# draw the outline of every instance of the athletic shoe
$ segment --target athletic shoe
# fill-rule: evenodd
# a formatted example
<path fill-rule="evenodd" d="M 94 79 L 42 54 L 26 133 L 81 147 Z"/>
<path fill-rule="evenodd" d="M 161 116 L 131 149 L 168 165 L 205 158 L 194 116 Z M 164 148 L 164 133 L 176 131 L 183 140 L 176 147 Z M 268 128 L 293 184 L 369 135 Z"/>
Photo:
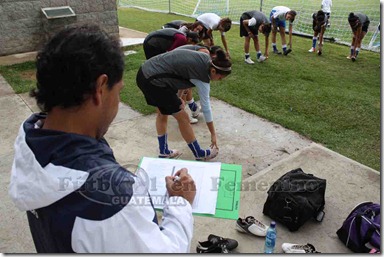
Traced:
<path fill-rule="evenodd" d="M 252 58 L 245 58 L 244 62 L 248 64 L 254 64 L 254 62 L 250 59 Z"/>
<path fill-rule="evenodd" d="M 226 247 L 226 244 L 222 243 L 218 243 L 214 244 L 210 241 L 206 241 L 202 242 L 198 242 L 198 244 L 196 248 L 196 252 L 199 253 L 229 253 L 229 251 Z"/>
<path fill-rule="evenodd" d="M 307 51 L 312 53 L 313 52 L 315 52 L 315 48 L 312 47 L 310 50 Z"/>
<path fill-rule="evenodd" d="M 253 216 L 249 216 L 244 219 L 238 218 L 237 222 L 236 223 L 236 228 L 239 232 L 251 234 L 258 236 L 266 236 L 268 227 L 260 221 L 256 220 Z"/>
<path fill-rule="evenodd" d="M 355 62 L 356 61 L 356 57 L 354 56 L 351 57 L 352 62 Z"/>
<path fill-rule="evenodd" d="M 238 242 L 236 240 L 228 238 L 225 238 L 211 234 L 208 237 L 208 241 L 209 241 L 213 244 L 225 244 L 227 249 L 230 251 L 234 249 L 238 246 Z"/>
<path fill-rule="evenodd" d="M 159 154 L 159 156 L 157 157 L 162 158 L 166 158 L 170 159 L 177 158 L 182 154 L 180 151 L 173 149 L 168 151 L 170 151 L 170 153 L 168 154 Z"/>
<path fill-rule="evenodd" d="M 259 62 L 264 62 L 267 58 L 263 55 L 262 55 L 256 60 Z"/>
<path fill-rule="evenodd" d="M 317 251 L 316 251 L 315 247 L 311 244 L 302 245 L 296 244 L 287 243 L 283 243 L 282 246 L 283 251 L 286 253 L 321 253 Z"/>
<path fill-rule="evenodd" d="M 194 118 L 191 116 L 189 116 L 189 120 L 190 124 L 194 124 L 198 123 L 198 119 Z"/>
<path fill-rule="evenodd" d="M 345 58 L 350 59 L 351 59 L 351 56 L 348 56 Z"/>
<path fill-rule="evenodd" d="M 317 53 L 319 56 L 322 55 L 322 50 L 318 50 Z"/>
<path fill-rule="evenodd" d="M 285 56 L 289 54 L 292 50 L 293 49 L 288 49 L 284 51 L 284 54 Z"/>
<path fill-rule="evenodd" d="M 278 54 L 278 55 L 283 54 L 278 50 L 273 50 L 273 53 Z"/>
<path fill-rule="evenodd" d="M 191 110 L 191 113 L 193 118 L 197 118 L 199 116 L 201 109 L 202 108 L 198 105 L 197 104 L 197 109 L 194 111 Z"/>
<path fill-rule="evenodd" d="M 218 155 L 218 151 L 219 152 L 217 148 L 211 148 L 207 150 L 203 151 L 205 152 L 205 156 L 198 157 L 194 158 L 198 161 L 206 161 L 214 158 Z M 207 151 L 209 150 L 211 154 L 207 155 Z"/>

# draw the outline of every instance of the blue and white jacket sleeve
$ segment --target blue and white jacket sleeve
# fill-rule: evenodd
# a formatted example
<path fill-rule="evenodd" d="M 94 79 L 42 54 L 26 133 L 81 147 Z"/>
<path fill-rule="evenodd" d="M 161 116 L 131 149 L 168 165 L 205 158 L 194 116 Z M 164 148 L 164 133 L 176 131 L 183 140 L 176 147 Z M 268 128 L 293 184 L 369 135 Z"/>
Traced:
<path fill-rule="evenodd" d="M 205 121 L 208 123 L 213 121 L 213 117 L 210 102 L 210 83 L 206 83 L 200 80 L 194 79 L 189 80 L 197 87 L 203 114 L 204 114 Z"/>
<path fill-rule="evenodd" d="M 101 221 L 88 220 L 77 217 L 72 232 L 72 246 L 74 251 L 78 253 L 179 253 L 188 253 L 190 249 L 190 245 L 193 233 L 193 224 L 192 207 L 186 200 L 182 199 L 185 204 L 179 205 L 165 205 L 163 211 L 163 217 L 161 227 L 152 220 L 156 214 L 152 206 L 147 199 L 145 204 L 137 199 L 145 197 L 141 194 L 137 196 L 134 191 L 130 202 L 120 211 L 111 217 Z M 174 198 L 172 202 L 178 202 Z"/>

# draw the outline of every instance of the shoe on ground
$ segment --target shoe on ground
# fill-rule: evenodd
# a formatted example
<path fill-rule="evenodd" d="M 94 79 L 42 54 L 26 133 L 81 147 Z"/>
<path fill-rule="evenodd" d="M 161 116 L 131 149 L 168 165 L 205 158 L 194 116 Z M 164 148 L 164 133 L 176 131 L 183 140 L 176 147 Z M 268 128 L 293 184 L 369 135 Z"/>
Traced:
<path fill-rule="evenodd" d="M 256 220 L 253 216 L 249 216 L 244 219 L 238 218 L 237 222 L 236 223 L 236 228 L 239 232 L 251 234 L 258 236 L 266 236 L 268 227 L 260 221 Z"/>
<path fill-rule="evenodd" d="M 356 57 L 354 56 L 351 57 L 352 62 L 355 62 L 356 61 Z"/>
<path fill-rule="evenodd" d="M 191 116 L 189 116 L 189 120 L 190 124 L 194 124 L 198 123 L 198 119 L 194 118 Z"/>
<path fill-rule="evenodd" d="M 317 251 L 316 251 L 315 247 L 311 244 L 302 245 L 296 244 L 287 243 L 283 243 L 282 246 L 282 250 L 286 253 L 321 253 Z"/>
<path fill-rule="evenodd" d="M 198 242 L 198 244 L 196 248 L 196 252 L 199 253 L 229 253 L 229 250 L 227 249 L 225 244 L 219 244 L 221 243 L 215 244 L 214 244 L 210 241 L 205 241 L 203 242 Z"/>
<path fill-rule="evenodd" d="M 278 50 L 273 50 L 274 55 L 275 54 L 278 54 L 279 55 L 283 53 Z"/>
<path fill-rule="evenodd" d="M 262 55 L 256 60 L 259 62 L 264 62 L 267 58 L 263 55 Z"/>
<path fill-rule="evenodd" d="M 198 161 L 207 161 L 214 158 L 218 155 L 218 151 L 219 152 L 217 148 L 211 148 L 204 151 L 205 152 L 205 156 L 198 157 L 194 158 Z M 207 152 L 210 151 L 210 153 L 208 156 Z"/>
<path fill-rule="evenodd" d="M 351 59 L 351 56 L 348 56 L 345 58 L 350 59 Z"/>
<path fill-rule="evenodd" d="M 310 53 L 315 52 L 315 48 L 312 47 L 312 48 L 307 51 L 310 52 L 312 52 Z"/>
<path fill-rule="evenodd" d="M 317 53 L 319 56 L 322 55 L 322 50 L 318 50 Z"/>
<path fill-rule="evenodd" d="M 169 159 L 178 158 L 182 153 L 180 151 L 173 149 L 168 151 L 170 151 L 170 153 L 168 154 L 159 154 L 159 156 L 157 157 L 161 158 L 165 158 Z"/>
<path fill-rule="evenodd" d="M 254 64 L 254 60 L 253 62 L 250 57 L 248 59 L 247 57 L 244 61 L 245 63 L 250 64 Z"/>
<path fill-rule="evenodd" d="M 209 241 L 213 244 L 225 244 L 227 250 L 228 249 L 230 251 L 234 249 L 238 246 L 238 242 L 236 240 L 228 238 L 224 238 L 216 235 L 210 234 L 208 237 L 208 241 Z"/>
<path fill-rule="evenodd" d="M 284 54 L 285 56 L 289 54 L 292 50 L 293 49 L 288 49 L 284 51 Z"/>
<path fill-rule="evenodd" d="M 199 115 L 201 110 L 201 106 L 199 105 L 197 105 L 197 109 L 194 111 L 191 110 L 192 118 L 197 118 Z"/>

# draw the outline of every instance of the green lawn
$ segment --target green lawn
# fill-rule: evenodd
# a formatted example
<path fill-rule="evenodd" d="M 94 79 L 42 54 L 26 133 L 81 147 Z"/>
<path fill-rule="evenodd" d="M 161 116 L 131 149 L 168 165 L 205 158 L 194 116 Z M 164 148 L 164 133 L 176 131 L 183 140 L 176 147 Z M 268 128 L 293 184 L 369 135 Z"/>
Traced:
<path fill-rule="evenodd" d="M 261 64 L 247 65 L 243 63 L 243 39 L 239 37 L 239 27 L 236 25 L 226 34 L 233 62 L 233 73 L 223 81 L 212 83 L 211 95 L 249 112 L 277 123 L 300 134 L 337 152 L 380 171 L 380 54 L 367 51 L 362 51 L 357 61 L 353 63 L 345 58 L 349 53 L 348 47 L 326 42 L 323 56 L 318 56 L 307 52 L 311 45 L 311 40 L 294 36 L 293 43 L 293 52 L 287 57 L 270 55 L 269 61 Z M 136 85 L 135 80 L 136 73 L 140 65 L 145 59 L 143 51 L 141 46 L 131 47 L 139 53 L 126 57 L 126 65 L 124 77 L 125 87 L 121 95 L 121 100 L 144 114 L 152 113 L 154 109 L 146 105 L 143 95 Z M 119 9 L 119 22 L 120 26 L 147 32 L 159 29 L 161 25 L 171 20 L 178 19 L 193 20 L 193 19 L 169 14 L 151 13 L 135 9 Z M 34 70 L 32 62 L 8 67 L 0 67 L 0 72 L 18 93 L 27 92 L 35 82 L 31 76 Z M 217 38 L 216 43 L 221 44 L 218 33 L 213 34 Z M 250 48 L 253 59 L 255 55 L 254 49 Z M 260 46 L 264 47 L 262 38 Z"/>

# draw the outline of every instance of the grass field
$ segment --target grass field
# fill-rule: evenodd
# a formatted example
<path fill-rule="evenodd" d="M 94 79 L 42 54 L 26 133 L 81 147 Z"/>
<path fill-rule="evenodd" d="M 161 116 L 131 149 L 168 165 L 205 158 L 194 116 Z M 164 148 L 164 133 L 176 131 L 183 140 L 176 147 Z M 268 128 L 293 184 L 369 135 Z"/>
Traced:
<path fill-rule="evenodd" d="M 345 58 L 349 52 L 349 47 L 329 43 L 325 43 L 323 56 L 318 56 L 307 52 L 311 45 L 311 40 L 294 36 L 293 43 L 293 52 L 287 57 L 270 55 L 269 61 L 261 64 L 247 65 L 243 63 L 243 39 L 239 37 L 239 27 L 235 25 L 227 34 L 227 39 L 233 62 L 233 73 L 223 81 L 212 83 L 211 95 L 249 112 L 277 123 L 302 135 L 333 150 L 375 169 L 380 171 L 380 54 L 362 50 L 357 61 L 353 63 Z M 146 104 L 143 95 L 136 85 L 135 80 L 136 72 L 145 59 L 143 51 L 141 46 L 131 48 L 139 53 L 126 57 L 126 65 L 124 77 L 125 86 L 120 98 L 135 109 L 145 114 L 153 113 L 154 109 Z M 119 25 L 145 32 L 149 32 L 160 28 L 162 24 L 175 19 L 184 19 L 192 21 L 192 19 L 169 14 L 151 13 L 135 9 L 119 9 Z M 0 72 L 8 81 L 17 93 L 26 92 L 35 85 L 34 72 L 34 63 L 23 64 L 6 67 L 0 67 Z M 251 54 L 254 60 L 255 50 L 251 48 Z M 262 50 L 264 46 L 262 38 L 261 43 Z M 213 36 L 220 37 L 215 32 Z M 217 37 L 216 43 L 221 43 Z"/>
<path fill-rule="evenodd" d="M 287 6 L 297 11 L 298 15 L 295 22 L 294 30 L 299 33 L 309 34 L 313 34 L 312 27 L 312 21 L 311 17 L 312 13 L 318 11 L 321 7 L 321 0 L 287 0 L 283 1 L 275 0 L 238 0 L 234 1 L 220 0 L 202 0 L 195 11 L 197 0 L 173 0 L 169 1 L 139 0 L 120 0 L 120 5 L 129 5 L 136 6 L 153 10 L 160 10 L 166 12 L 171 12 L 181 14 L 188 16 L 195 16 L 205 12 L 213 12 L 219 15 L 229 17 L 235 22 L 239 22 L 239 18 L 244 11 L 253 10 L 259 10 L 262 2 L 262 11 L 269 17 L 270 10 L 275 6 L 282 5 Z M 361 12 L 367 14 L 371 21 L 369 31 L 363 42 L 363 46 L 368 46 L 371 38 L 377 27 L 380 21 L 380 2 L 376 0 L 334 0 L 333 3 L 331 17 L 331 27 L 327 29 L 327 36 L 333 38 L 342 43 L 350 43 L 351 39 L 351 31 L 347 21 L 348 14 L 351 12 Z M 380 39 L 376 41 L 379 43 Z"/>

